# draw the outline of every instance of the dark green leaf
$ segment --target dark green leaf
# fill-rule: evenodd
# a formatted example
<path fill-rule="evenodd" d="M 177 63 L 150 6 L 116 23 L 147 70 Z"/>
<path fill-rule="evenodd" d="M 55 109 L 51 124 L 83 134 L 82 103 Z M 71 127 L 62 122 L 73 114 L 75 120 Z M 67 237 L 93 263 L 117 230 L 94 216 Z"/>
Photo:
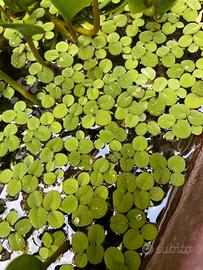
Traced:
<path fill-rule="evenodd" d="M 70 1 L 64 0 L 51 0 L 51 1 L 53 4 L 58 10 L 62 15 L 63 17 L 66 21 L 70 21 L 76 14 L 84 8 L 91 4 L 91 0 L 68 0 Z"/>
<path fill-rule="evenodd" d="M 34 2 L 34 0 L 4 0 L 5 5 L 11 10 L 15 12 L 19 12 L 24 11 L 26 10 L 28 6 L 32 5 Z"/>
<path fill-rule="evenodd" d="M 154 0 L 154 4 L 155 10 L 156 15 L 158 15 L 162 14 L 168 10 L 174 5 L 177 0 Z"/>
<path fill-rule="evenodd" d="M 37 258 L 35 256 L 29 255 L 22 255 L 16 258 L 10 263 L 6 269 L 7 270 L 20 270 L 24 269 L 35 270 L 45 270 L 45 269 L 42 262 Z"/>
<path fill-rule="evenodd" d="M 146 6 L 145 1 L 141 0 L 129 0 L 128 2 L 129 8 L 132 13 L 138 13 L 143 11 L 147 8 L 147 4 Z"/>
<path fill-rule="evenodd" d="M 45 32 L 45 31 L 42 27 L 35 25 L 31 24 L 17 23 L 0 23 L 0 27 L 1 26 L 5 28 L 13 29 L 21 33 L 26 39 L 30 39 L 33 35 L 38 34 L 44 34 Z"/>

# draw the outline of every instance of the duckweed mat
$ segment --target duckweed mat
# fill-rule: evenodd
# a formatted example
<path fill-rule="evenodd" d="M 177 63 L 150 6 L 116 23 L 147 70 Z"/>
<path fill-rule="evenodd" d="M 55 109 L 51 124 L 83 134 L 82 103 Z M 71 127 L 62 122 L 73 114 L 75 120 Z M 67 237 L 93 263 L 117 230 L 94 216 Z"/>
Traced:
<path fill-rule="evenodd" d="M 179 0 L 170 10 L 160 17 L 152 18 L 142 13 L 130 14 L 127 4 L 119 13 L 118 8 L 122 1 L 112 1 L 111 5 L 115 8 L 113 15 L 108 12 L 101 12 L 101 28 L 95 37 L 80 35 L 77 43 L 71 42 L 57 27 L 54 18 L 59 17 L 58 11 L 49 0 L 41 0 L 25 14 L 22 10 L 17 17 L 11 18 L 17 23 L 34 24 L 43 28 L 43 33 L 29 32 L 29 28 L 17 30 L 6 26 L 0 26 L 0 67 L 3 72 L 7 73 L 37 101 L 34 105 L 15 90 L 13 85 L 0 81 L 0 100 L 2 104 L 0 112 L 0 249 L 2 261 L 22 252 L 35 255 L 43 261 L 47 260 L 66 239 L 70 239 L 70 249 L 49 268 L 58 270 L 86 269 L 135 270 L 139 268 L 147 246 L 151 246 L 158 233 L 157 223 L 151 222 L 148 215 L 149 209 L 161 204 L 171 186 L 180 187 L 185 183 L 186 162 L 192 149 L 191 140 L 202 133 L 203 117 L 201 110 L 203 103 L 203 44 L 202 1 L 194 0 Z M 31 34 L 34 44 L 48 65 L 44 66 L 36 61 L 27 42 Z M 81 16 L 89 12 L 87 7 Z M 4 3 L 0 0 L 0 7 L 4 7 Z"/>

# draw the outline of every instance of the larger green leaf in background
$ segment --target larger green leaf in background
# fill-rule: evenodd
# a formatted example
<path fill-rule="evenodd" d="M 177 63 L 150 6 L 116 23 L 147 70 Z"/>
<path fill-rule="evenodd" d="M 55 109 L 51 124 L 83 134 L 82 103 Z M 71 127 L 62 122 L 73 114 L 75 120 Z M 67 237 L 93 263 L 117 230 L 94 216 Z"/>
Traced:
<path fill-rule="evenodd" d="M 5 23 L 1 22 L 0 25 L 1 26 L 5 28 L 13 29 L 19 32 L 27 39 L 33 38 L 32 37 L 33 35 L 38 34 L 44 34 L 45 32 L 45 30 L 41 27 L 33 24 L 17 23 Z"/>
<path fill-rule="evenodd" d="M 15 23 L 6 23 L 2 22 L 0 25 L 1 26 L 5 28 L 7 28 L 14 29 L 22 34 L 26 40 L 34 56 L 39 63 L 44 66 L 48 66 L 47 65 L 43 59 L 42 59 L 37 50 L 32 39 L 32 36 L 38 34 L 44 34 L 45 32 L 45 30 L 41 27 L 33 24 Z M 16 90 L 20 92 L 20 91 L 16 89 L 20 87 L 17 87 L 13 86 Z M 22 88 L 21 90 L 21 94 L 23 92 Z M 27 95 L 22 94 L 25 96 Z M 31 100 L 33 99 L 28 98 Z"/>
<path fill-rule="evenodd" d="M 150 7 L 154 7 L 155 12 L 156 13 L 152 15 L 160 15 L 164 13 L 168 10 L 175 4 L 177 0 L 140 0 L 129 0 L 128 2 L 129 8 L 132 13 L 137 13 L 142 12 L 146 9 Z"/>
<path fill-rule="evenodd" d="M 26 10 L 28 6 L 32 5 L 34 2 L 34 0 L 4 0 L 5 5 L 11 10 L 17 12 L 25 11 Z"/>
<path fill-rule="evenodd" d="M 51 0 L 51 1 L 53 4 L 58 10 L 66 21 L 70 21 L 76 14 L 84 8 L 91 4 L 91 0 L 55 0 Z"/>
<path fill-rule="evenodd" d="M 129 0 L 128 2 L 129 8 L 132 13 L 138 13 L 144 11 L 148 6 L 145 2 L 144 0 Z"/>
<path fill-rule="evenodd" d="M 154 0 L 155 13 L 156 15 L 160 15 L 167 11 L 168 10 L 174 5 L 177 0 Z"/>
<path fill-rule="evenodd" d="M 6 269 L 7 270 L 21 270 L 25 269 L 34 270 L 45 270 L 45 268 L 42 262 L 37 258 L 33 256 L 29 255 L 22 255 L 18 257 L 11 262 Z"/>

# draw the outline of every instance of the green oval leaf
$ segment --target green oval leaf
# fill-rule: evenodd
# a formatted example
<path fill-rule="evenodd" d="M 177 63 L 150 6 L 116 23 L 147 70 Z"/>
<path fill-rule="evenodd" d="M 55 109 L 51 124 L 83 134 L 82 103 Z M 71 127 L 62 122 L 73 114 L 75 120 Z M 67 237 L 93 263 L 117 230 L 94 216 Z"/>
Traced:
<path fill-rule="evenodd" d="M 22 255 L 16 258 L 7 266 L 6 270 L 20 270 L 24 269 L 37 270 L 45 270 L 45 269 L 42 262 L 39 259 L 32 255 Z"/>

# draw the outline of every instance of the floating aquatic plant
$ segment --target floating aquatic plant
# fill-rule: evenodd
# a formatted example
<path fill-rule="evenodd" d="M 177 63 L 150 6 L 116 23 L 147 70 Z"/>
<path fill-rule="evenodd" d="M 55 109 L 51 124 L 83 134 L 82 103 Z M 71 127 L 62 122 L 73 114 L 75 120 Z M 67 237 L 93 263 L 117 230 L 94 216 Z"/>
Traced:
<path fill-rule="evenodd" d="M 40 243 L 36 248 L 37 256 L 35 261 L 39 267 L 46 267 L 69 249 L 73 256 L 73 264 L 60 265 L 60 270 L 88 267 L 89 264 L 102 265 L 108 269 L 139 269 L 142 255 L 141 249 L 156 238 L 158 231 L 157 225 L 150 222 L 147 217 L 148 208 L 161 202 L 170 186 L 179 187 L 185 183 L 186 161 L 174 145 L 202 133 L 203 117 L 200 109 L 203 103 L 203 88 L 202 81 L 203 73 L 201 24 L 197 19 L 202 4 L 197 0 L 177 1 L 171 10 L 154 20 L 141 13 L 130 14 L 126 5 L 125 12 L 112 16 L 104 12 L 101 16 L 101 29 L 96 36 L 79 35 L 77 43 L 73 44 L 60 30 L 55 20 L 61 23 L 59 12 L 64 16 L 60 8 L 51 4 L 50 0 L 42 0 L 39 5 L 23 18 L 24 24 L 31 23 L 43 28 L 43 32 L 33 36 L 33 41 L 48 64 L 59 67 L 51 69 L 37 62 L 24 42 L 21 34 L 10 28 L 1 32 L 1 36 L 8 41 L 12 66 L 18 69 L 19 74 L 14 74 L 17 79 L 24 78 L 23 84 L 27 86 L 35 93 L 40 104 L 32 107 L 24 101 L 16 100 L 15 88 L 8 80 L 0 81 L 1 98 L 9 101 L 10 107 L 0 110 L 1 131 L 0 136 L 0 155 L 2 162 L 0 173 L 0 183 L 5 193 L 1 196 L 5 202 L 1 215 L 0 226 L 1 250 L 22 251 L 32 253 L 30 243 L 38 230 Z M 7 202 L 21 200 L 22 212 L 18 209 L 7 211 Z M 67 18 L 71 20 L 89 9 L 83 10 L 81 5 Z M 108 4 L 112 1 L 100 1 L 100 8 L 108 10 Z M 162 13 L 170 7 L 170 1 L 158 11 Z M 111 4 L 116 4 L 117 11 L 122 10 L 119 1 L 114 0 Z M 171 145 L 170 149 L 161 144 L 162 140 Z M 66 245 L 69 238 L 71 245 Z M 87 1 L 85 5 L 89 5 L 91 1 Z"/>

